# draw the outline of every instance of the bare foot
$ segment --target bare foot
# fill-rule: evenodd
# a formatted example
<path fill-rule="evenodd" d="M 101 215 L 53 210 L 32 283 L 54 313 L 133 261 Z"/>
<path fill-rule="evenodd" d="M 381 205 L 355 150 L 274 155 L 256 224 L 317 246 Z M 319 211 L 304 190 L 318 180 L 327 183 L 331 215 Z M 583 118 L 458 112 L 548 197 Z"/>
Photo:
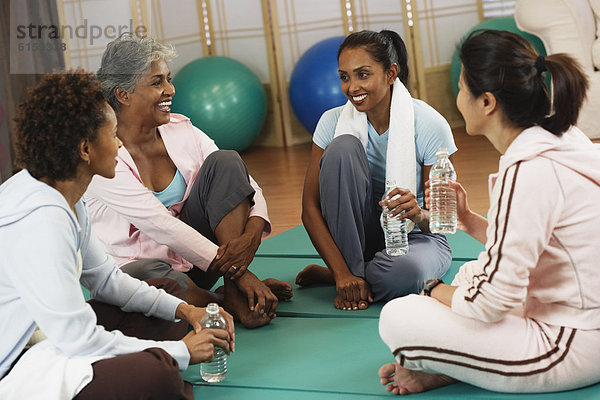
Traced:
<path fill-rule="evenodd" d="M 445 375 L 439 374 L 432 374 L 420 371 L 413 371 L 405 368 L 396 363 L 386 363 L 379 369 L 378 373 L 382 385 L 386 386 L 387 391 L 397 395 L 403 395 L 413 393 L 418 393 L 423 392 L 451 384 L 457 381 Z"/>
<path fill-rule="evenodd" d="M 275 314 L 269 315 L 265 313 L 261 313 L 257 310 L 251 311 L 248 307 L 248 301 L 246 296 L 238 288 L 235 283 L 226 280 L 224 287 L 224 297 L 223 306 L 235 319 L 237 321 L 241 322 L 244 327 L 251 329 L 260 327 L 269 324 L 274 317 L 275 319 Z"/>
<path fill-rule="evenodd" d="M 336 284 L 332 272 L 328 268 L 320 266 L 315 264 L 311 264 L 306 267 L 297 275 L 296 280 L 296 284 L 303 287 L 310 286 L 316 284 Z"/>
<path fill-rule="evenodd" d="M 369 302 L 362 300 L 358 302 L 349 301 L 343 298 L 339 293 L 334 300 L 334 306 L 339 309 L 344 310 L 363 310 L 369 308 Z"/>
<path fill-rule="evenodd" d="M 279 300 L 290 300 L 293 295 L 292 291 L 292 287 L 289 283 L 272 278 L 269 278 L 262 281 L 273 293 Z"/>

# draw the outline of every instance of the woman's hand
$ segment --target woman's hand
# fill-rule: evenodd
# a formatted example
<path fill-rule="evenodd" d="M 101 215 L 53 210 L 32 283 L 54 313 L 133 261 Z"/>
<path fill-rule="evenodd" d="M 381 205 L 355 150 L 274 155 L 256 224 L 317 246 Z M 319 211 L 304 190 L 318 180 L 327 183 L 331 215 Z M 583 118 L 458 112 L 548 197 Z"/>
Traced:
<path fill-rule="evenodd" d="M 209 267 L 208 271 L 216 273 L 222 276 L 226 279 L 237 280 L 245 273 L 249 265 L 252 261 L 257 250 L 260 244 L 260 237 L 257 239 L 249 233 L 245 233 L 239 237 L 231 240 L 219 247 L 216 258 Z"/>
<path fill-rule="evenodd" d="M 392 217 L 396 217 L 400 219 L 408 218 L 418 225 L 426 218 L 426 215 L 419 205 L 415 196 L 409 189 L 395 188 L 378 203 L 383 207 L 387 207 L 389 211 L 389 215 Z"/>
<path fill-rule="evenodd" d="M 198 307 L 184 303 L 182 303 L 177 307 L 175 316 L 188 322 L 193 328 L 196 333 L 199 333 L 203 329 L 200 322 L 206 313 L 206 308 L 202 307 Z M 233 317 L 221 307 L 219 307 L 219 312 L 226 322 L 226 329 L 230 338 L 230 347 L 233 352 L 235 349 L 235 330 Z"/>
<path fill-rule="evenodd" d="M 450 182 L 450 187 L 455 190 L 456 194 L 457 208 L 457 226 L 459 230 L 466 231 L 465 222 L 472 213 L 468 205 L 467 192 L 461 184 L 457 182 Z"/>
<path fill-rule="evenodd" d="M 194 364 L 211 361 L 214 359 L 215 351 L 215 347 L 219 347 L 223 349 L 226 354 L 230 354 L 230 338 L 229 334 L 226 330 L 216 329 L 203 329 L 198 333 L 195 331 L 191 331 L 181 340 L 185 343 L 190 355 L 190 364 Z"/>
<path fill-rule="evenodd" d="M 488 226 L 487 220 L 479 214 L 473 212 L 469 207 L 467 197 L 467 192 L 461 184 L 457 182 L 450 182 L 450 187 L 454 189 L 456 193 L 457 209 L 457 229 L 458 229 L 470 235 L 482 244 L 486 244 L 487 239 L 487 235 L 486 231 Z M 425 204 L 429 209 L 431 205 L 430 193 L 431 195 L 430 184 L 428 180 L 425 184 Z"/>
<path fill-rule="evenodd" d="M 450 181 L 449 184 L 451 188 L 455 190 L 456 194 L 457 216 L 457 228 L 462 231 L 467 231 L 465 226 L 465 222 L 472 213 L 468 205 L 467 197 L 467 193 L 463 186 L 459 183 Z M 426 208 L 431 209 L 431 197 L 430 181 L 426 181 L 425 184 L 424 200 L 425 202 Z"/>
<path fill-rule="evenodd" d="M 364 303 L 373 301 L 370 285 L 363 279 L 350 274 L 346 276 L 337 278 L 336 281 L 337 298 L 334 303 L 337 308 L 347 309 L 349 310 L 353 309 L 366 308 Z"/>
<path fill-rule="evenodd" d="M 259 312 L 261 314 L 266 314 L 272 317 L 275 317 L 275 311 L 278 305 L 278 299 L 269 288 L 252 273 L 250 272 L 241 277 L 236 283 L 237 286 L 241 292 L 245 294 L 248 300 L 248 305 L 250 310 Z"/>

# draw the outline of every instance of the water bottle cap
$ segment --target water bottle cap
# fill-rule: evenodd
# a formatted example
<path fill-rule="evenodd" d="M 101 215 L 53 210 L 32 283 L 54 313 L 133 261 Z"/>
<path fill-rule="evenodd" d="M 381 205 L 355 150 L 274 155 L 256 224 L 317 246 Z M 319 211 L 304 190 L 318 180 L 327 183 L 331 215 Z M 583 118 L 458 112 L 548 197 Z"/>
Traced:
<path fill-rule="evenodd" d="M 386 180 L 386 191 L 390 190 L 394 188 L 398 187 L 396 180 L 390 179 L 391 180 Z"/>
<path fill-rule="evenodd" d="M 439 147 L 436 152 L 436 156 L 448 156 L 449 154 L 448 149 L 445 147 Z"/>
<path fill-rule="evenodd" d="M 209 303 L 207 307 L 206 308 L 207 313 L 211 314 L 215 314 L 219 313 L 219 307 L 217 303 Z"/>

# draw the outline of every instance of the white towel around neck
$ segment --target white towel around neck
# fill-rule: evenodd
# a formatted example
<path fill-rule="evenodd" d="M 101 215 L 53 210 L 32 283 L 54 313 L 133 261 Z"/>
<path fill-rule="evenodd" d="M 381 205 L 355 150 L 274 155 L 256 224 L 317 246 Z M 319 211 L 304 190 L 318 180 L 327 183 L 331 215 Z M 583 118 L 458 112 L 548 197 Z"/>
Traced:
<path fill-rule="evenodd" d="M 408 189 L 416 196 L 416 164 L 413 99 L 403 84 L 396 78 L 393 84 L 386 158 L 386 187 L 389 182 L 395 182 L 396 187 Z M 349 134 L 358 138 L 366 150 L 368 139 L 368 123 L 366 113 L 357 111 L 349 100 L 343 107 L 335 129 L 334 138 L 344 134 Z M 415 225 L 408 219 L 407 226 L 409 233 Z"/>

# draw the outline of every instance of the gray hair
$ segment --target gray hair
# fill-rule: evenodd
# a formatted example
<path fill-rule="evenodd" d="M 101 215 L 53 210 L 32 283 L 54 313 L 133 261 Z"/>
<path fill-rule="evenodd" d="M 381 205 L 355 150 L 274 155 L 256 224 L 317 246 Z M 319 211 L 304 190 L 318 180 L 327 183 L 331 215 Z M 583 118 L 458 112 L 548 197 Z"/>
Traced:
<path fill-rule="evenodd" d="M 159 60 L 170 61 L 178 55 L 172 46 L 163 44 L 150 37 L 140 37 L 132 33 L 124 33 L 118 38 L 108 44 L 103 54 L 100 68 L 96 74 L 102 85 L 102 90 L 108 102 L 118 115 L 120 106 L 114 92 L 117 87 L 132 93 L 140 78 L 150 67 L 152 62 Z"/>

